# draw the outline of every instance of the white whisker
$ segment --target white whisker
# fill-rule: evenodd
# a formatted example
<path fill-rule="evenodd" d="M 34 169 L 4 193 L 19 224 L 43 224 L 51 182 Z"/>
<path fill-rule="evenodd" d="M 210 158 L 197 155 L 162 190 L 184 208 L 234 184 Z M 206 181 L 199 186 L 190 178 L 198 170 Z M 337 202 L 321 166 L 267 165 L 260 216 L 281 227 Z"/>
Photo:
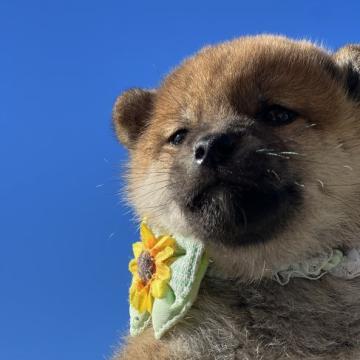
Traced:
<path fill-rule="evenodd" d="M 277 157 L 278 157 L 289 160 L 291 159 L 290 157 L 281 155 L 281 154 L 270 152 L 268 152 L 264 154 L 272 156 Z"/>
<path fill-rule="evenodd" d="M 271 152 L 275 151 L 275 149 L 261 148 L 263 149 L 259 149 L 255 151 L 258 152 L 266 152 L 270 151 Z"/>
<path fill-rule="evenodd" d="M 274 175 L 277 179 L 280 183 L 281 182 L 281 178 L 280 177 L 276 171 L 272 169 L 271 171 L 272 175 L 273 173 Z"/>
<path fill-rule="evenodd" d="M 325 186 L 323 181 L 319 179 L 316 179 L 316 181 L 320 184 L 323 191 L 325 191 Z"/>
<path fill-rule="evenodd" d="M 297 182 L 298 181 L 294 181 L 294 184 L 300 187 L 305 188 L 305 185 Z"/>
<path fill-rule="evenodd" d="M 305 156 L 304 154 L 296 153 L 298 152 L 288 151 L 282 151 L 284 152 L 279 152 L 279 154 L 286 155 L 294 155 Z"/>

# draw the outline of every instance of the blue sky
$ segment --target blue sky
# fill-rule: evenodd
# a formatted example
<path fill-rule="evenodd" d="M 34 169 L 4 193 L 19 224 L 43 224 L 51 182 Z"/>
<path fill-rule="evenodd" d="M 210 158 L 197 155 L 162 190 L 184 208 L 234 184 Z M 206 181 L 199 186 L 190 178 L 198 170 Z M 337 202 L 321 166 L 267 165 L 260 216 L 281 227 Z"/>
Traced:
<path fill-rule="evenodd" d="M 360 42 L 360 1 L 218 1 L 128 1 L 124 0 L 95 2 L 90 0 L 37 1 L 0 0 L 0 155 L 1 163 L 0 200 L 0 359 L 13 360 L 91 360 L 108 358 L 127 327 L 127 290 L 130 278 L 127 269 L 132 242 L 137 240 L 136 226 L 131 220 L 131 214 L 116 194 L 121 185 L 120 172 L 128 153 L 116 143 L 110 125 L 111 106 L 117 94 L 130 86 L 155 87 L 163 76 L 185 57 L 204 45 L 218 42 L 245 34 L 277 33 L 299 38 L 308 38 L 334 49 L 348 42 Z"/>

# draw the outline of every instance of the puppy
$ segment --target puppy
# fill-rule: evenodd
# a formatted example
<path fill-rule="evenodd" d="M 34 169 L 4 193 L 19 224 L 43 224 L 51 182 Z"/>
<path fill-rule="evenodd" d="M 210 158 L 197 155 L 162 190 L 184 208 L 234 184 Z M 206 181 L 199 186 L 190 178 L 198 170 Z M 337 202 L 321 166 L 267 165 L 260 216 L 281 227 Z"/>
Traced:
<path fill-rule="evenodd" d="M 118 139 L 130 150 L 127 197 L 141 220 L 145 216 L 153 226 L 196 239 L 205 245 L 211 263 L 201 285 L 197 299 L 186 316 L 159 340 L 155 340 L 151 327 L 138 336 L 130 337 L 114 359 L 250 359 L 360 359 L 360 279 L 339 277 L 326 272 L 317 278 L 291 277 L 284 283 L 275 280 L 274 275 L 294 264 L 307 264 L 309 259 L 338 250 L 343 254 L 360 246 L 360 46 L 350 44 L 333 54 L 306 41 L 296 41 L 276 36 L 257 36 L 242 38 L 205 48 L 193 57 L 186 60 L 166 78 L 158 89 L 146 90 L 136 88 L 124 92 L 116 101 L 113 112 L 113 123 Z"/>

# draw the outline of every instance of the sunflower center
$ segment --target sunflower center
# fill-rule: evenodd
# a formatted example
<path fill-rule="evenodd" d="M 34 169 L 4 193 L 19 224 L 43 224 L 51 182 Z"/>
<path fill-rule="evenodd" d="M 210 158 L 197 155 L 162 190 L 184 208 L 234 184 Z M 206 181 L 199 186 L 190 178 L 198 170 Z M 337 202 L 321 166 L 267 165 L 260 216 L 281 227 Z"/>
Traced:
<path fill-rule="evenodd" d="M 154 260 L 150 253 L 146 251 L 143 251 L 139 256 L 137 260 L 137 269 L 138 275 L 142 282 L 145 284 L 151 279 L 153 274 L 154 274 L 156 269 Z"/>

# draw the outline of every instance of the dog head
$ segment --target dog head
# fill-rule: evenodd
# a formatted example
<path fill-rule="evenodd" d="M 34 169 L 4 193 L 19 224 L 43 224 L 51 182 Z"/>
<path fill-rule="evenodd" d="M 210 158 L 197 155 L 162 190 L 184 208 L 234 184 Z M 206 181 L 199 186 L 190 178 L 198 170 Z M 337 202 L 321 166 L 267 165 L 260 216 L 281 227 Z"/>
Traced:
<path fill-rule="evenodd" d="M 291 263 L 329 247 L 340 246 L 351 246 L 357 241 L 360 210 L 360 155 L 360 46 L 348 46 L 332 54 L 305 41 L 294 41 L 281 37 L 258 36 L 242 38 L 204 49 L 167 76 L 159 88 L 154 90 L 132 89 L 119 96 L 114 107 L 113 116 L 114 127 L 120 140 L 130 151 L 127 196 L 140 217 L 147 217 L 152 224 L 167 231 L 195 237 L 206 244 L 212 257 L 221 270 L 230 276 L 242 276 L 253 279 L 283 264 Z"/>

